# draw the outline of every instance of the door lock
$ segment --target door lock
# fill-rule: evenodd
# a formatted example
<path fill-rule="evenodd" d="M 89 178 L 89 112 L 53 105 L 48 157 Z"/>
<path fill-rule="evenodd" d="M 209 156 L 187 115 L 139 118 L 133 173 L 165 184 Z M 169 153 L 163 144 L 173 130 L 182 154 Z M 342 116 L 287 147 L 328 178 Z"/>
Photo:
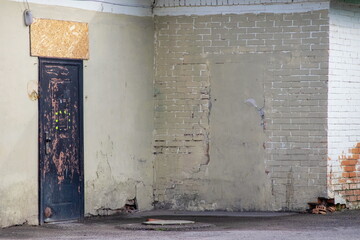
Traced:
<path fill-rule="evenodd" d="M 46 131 L 45 134 L 45 152 L 46 154 L 50 154 L 51 150 L 51 145 L 49 144 L 53 141 L 52 140 L 50 136 L 49 132 Z"/>

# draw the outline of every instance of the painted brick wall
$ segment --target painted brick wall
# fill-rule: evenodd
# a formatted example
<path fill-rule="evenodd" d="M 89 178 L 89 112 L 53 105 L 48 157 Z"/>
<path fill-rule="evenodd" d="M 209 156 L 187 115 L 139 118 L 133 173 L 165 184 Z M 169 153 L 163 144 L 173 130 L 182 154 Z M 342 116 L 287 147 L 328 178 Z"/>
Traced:
<path fill-rule="evenodd" d="M 329 120 L 328 132 L 329 172 L 330 196 L 335 196 L 337 202 L 347 203 L 351 207 L 355 208 L 360 206 L 360 171 L 359 167 L 360 153 L 360 94 L 359 96 L 360 87 L 360 12 L 358 7 L 347 7 L 344 5 L 334 4 L 330 12 L 330 45 L 329 68 Z"/>
<path fill-rule="evenodd" d="M 156 4 L 156 7 L 167 7 L 188 6 L 211 6 L 232 5 L 244 5 L 265 4 L 270 4 L 289 3 L 293 3 L 314 2 L 323 2 L 323 0 L 158 0 Z"/>
<path fill-rule="evenodd" d="M 264 93 L 265 103 L 265 127 L 266 141 L 264 145 L 266 158 L 261 160 L 265 168 L 266 182 L 269 188 L 271 203 L 259 209 L 266 210 L 293 209 L 305 209 L 307 201 L 313 201 L 317 196 L 326 196 L 327 152 L 327 106 L 328 54 L 329 43 L 328 34 L 328 10 L 302 13 L 225 15 L 201 16 L 177 16 L 155 17 L 156 36 L 155 93 L 155 152 L 156 156 L 155 199 L 159 207 L 178 208 L 185 208 L 193 210 L 208 210 L 217 208 L 217 202 L 207 201 L 207 196 L 214 194 L 208 191 L 199 199 L 197 194 L 204 188 L 203 178 L 209 179 L 208 162 L 211 158 L 209 154 L 209 143 L 212 139 L 209 133 L 214 123 L 209 123 L 209 117 L 214 100 L 211 96 L 211 60 L 223 57 L 223 62 L 230 62 L 238 55 L 262 57 L 268 62 L 268 76 L 264 86 Z M 251 184 L 234 179 L 233 184 L 241 185 L 251 193 Z M 226 210 L 249 210 L 235 204 Z M 254 159 L 239 159 L 239 161 L 250 161 Z M 230 189 L 223 189 L 224 193 Z M 191 202 L 185 205 L 184 201 Z"/>

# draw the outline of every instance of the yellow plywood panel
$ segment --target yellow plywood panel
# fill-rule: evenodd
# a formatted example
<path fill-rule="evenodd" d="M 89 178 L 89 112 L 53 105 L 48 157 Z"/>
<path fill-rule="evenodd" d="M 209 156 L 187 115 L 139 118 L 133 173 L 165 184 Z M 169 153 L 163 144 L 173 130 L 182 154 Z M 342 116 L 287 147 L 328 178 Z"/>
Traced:
<path fill-rule="evenodd" d="M 87 59 L 89 59 L 89 48 L 88 27 L 87 23 L 65 21 L 45 19 L 35 19 L 34 23 L 30 27 L 31 55 L 32 56 L 51 57 L 58 58 Z"/>

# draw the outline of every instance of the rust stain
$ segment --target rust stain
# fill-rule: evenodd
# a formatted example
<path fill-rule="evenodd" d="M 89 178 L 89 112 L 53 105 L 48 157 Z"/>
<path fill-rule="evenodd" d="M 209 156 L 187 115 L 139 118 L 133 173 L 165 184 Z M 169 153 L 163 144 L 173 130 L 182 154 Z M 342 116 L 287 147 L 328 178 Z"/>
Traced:
<path fill-rule="evenodd" d="M 30 100 L 35 101 L 39 98 L 38 91 L 39 88 L 38 83 L 37 81 L 29 81 L 27 84 L 27 93 Z"/>
<path fill-rule="evenodd" d="M 43 172 L 43 177 L 53 169 L 56 171 L 57 179 L 57 184 L 61 185 L 66 179 L 71 181 L 75 174 L 79 175 L 80 174 L 77 144 L 70 144 L 73 142 L 77 142 L 79 138 L 76 126 L 77 122 L 77 114 L 78 110 L 76 101 L 72 103 L 70 94 L 66 92 L 67 91 L 67 84 L 71 84 L 64 78 L 70 74 L 69 68 L 62 66 L 54 66 L 48 65 L 46 68 L 46 74 L 58 76 L 50 78 L 48 86 L 49 96 L 45 101 L 51 107 L 45 112 L 44 117 L 48 124 L 49 133 L 51 136 L 51 143 L 49 155 L 47 159 L 44 163 Z M 67 94 L 70 96 L 65 96 Z"/>
<path fill-rule="evenodd" d="M 55 61 L 48 64 L 46 60 L 40 69 L 42 77 L 40 79 L 39 90 L 42 96 L 39 101 L 40 107 L 40 132 L 39 136 L 40 146 L 40 157 L 41 191 L 43 202 L 41 207 L 43 216 L 47 218 L 55 218 L 60 215 L 64 214 L 66 215 L 78 208 L 72 209 L 67 212 L 58 211 L 58 209 L 62 209 L 61 204 L 67 202 L 78 201 L 82 191 L 81 184 L 83 180 L 83 173 L 81 172 L 80 137 L 80 129 L 78 123 L 80 116 L 78 104 L 79 104 L 79 69 L 80 63 L 68 64 L 63 61 Z"/>
<path fill-rule="evenodd" d="M 46 207 L 44 211 L 44 215 L 46 218 L 50 218 L 53 214 L 52 211 L 50 207 Z"/>

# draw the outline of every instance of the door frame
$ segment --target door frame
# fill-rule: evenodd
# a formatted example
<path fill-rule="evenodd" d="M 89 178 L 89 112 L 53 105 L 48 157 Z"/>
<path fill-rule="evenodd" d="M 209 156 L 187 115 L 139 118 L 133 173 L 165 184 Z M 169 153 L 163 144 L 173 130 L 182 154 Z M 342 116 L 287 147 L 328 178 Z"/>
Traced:
<path fill-rule="evenodd" d="M 44 224 L 44 213 L 43 206 L 44 202 L 43 195 L 42 177 L 41 174 L 43 165 L 41 155 L 41 144 L 43 144 L 43 138 L 41 137 L 42 131 L 41 108 L 42 110 L 41 102 L 40 98 L 42 97 L 42 89 L 41 85 L 42 81 L 41 70 L 44 65 L 48 63 L 55 64 L 71 64 L 79 66 L 78 79 L 78 97 L 79 95 L 78 103 L 79 119 L 78 123 L 79 131 L 79 157 L 80 165 L 79 163 L 80 177 L 80 216 L 79 221 L 84 221 L 84 206 L 85 208 L 84 197 L 85 193 L 84 192 L 84 132 L 83 109 L 83 60 L 77 59 L 68 59 L 52 58 L 48 58 L 38 57 L 38 82 L 39 80 L 38 89 L 39 96 L 38 105 L 38 195 L 38 202 L 39 224 L 42 225 Z"/>

